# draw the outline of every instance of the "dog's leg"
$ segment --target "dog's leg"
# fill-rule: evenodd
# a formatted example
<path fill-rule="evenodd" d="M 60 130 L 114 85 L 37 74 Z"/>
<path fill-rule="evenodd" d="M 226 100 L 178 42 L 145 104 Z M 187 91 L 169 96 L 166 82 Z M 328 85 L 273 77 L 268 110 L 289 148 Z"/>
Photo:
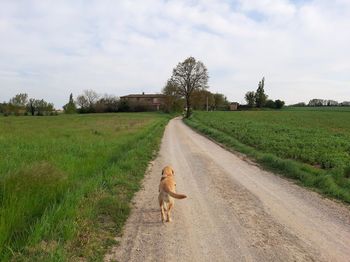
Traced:
<path fill-rule="evenodd" d="M 172 221 L 171 216 L 171 209 L 173 208 L 174 204 L 173 200 L 172 202 L 171 200 L 168 205 L 167 214 L 167 222 L 171 222 Z"/>
<path fill-rule="evenodd" d="M 164 203 L 163 200 L 159 198 L 159 202 L 161 214 L 161 219 L 164 224 L 165 217 L 164 210 L 164 205 L 163 207 Z"/>

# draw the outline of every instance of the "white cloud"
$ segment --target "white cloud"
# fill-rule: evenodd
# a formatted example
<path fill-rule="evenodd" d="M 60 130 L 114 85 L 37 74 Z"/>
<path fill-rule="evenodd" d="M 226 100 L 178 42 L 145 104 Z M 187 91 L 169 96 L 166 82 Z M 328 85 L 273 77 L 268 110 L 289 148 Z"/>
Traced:
<path fill-rule="evenodd" d="M 350 99 L 350 54 L 347 50 L 350 43 L 350 36 L 347 32 L 350 27 L 350 4 L 347 0 L 329 1 L 321 0 L 292 2 L 287 0 L 189 1 L 82 1 L 0 1 L 0 100 L 7 100 L 18 92 L 28 92 L 30 96 L 47 99 L 59 107 L 63 105 L 72 91 L 75 96 L 88 87 L 102 93 L 121 95 L 137 92 L 159 92 L 176 64 L 191 55 L 201 60 L 207 65 L 210 75 L 210 90 L 226 94 L 229 99 L 242 102 L 245 92 L 255 89 L 262 76 L 266 76 L 266 90 L 272 99 L 281 98 L 290 103 L 309 100 L 314 97 L 332 98 L 341 101 Z"/>

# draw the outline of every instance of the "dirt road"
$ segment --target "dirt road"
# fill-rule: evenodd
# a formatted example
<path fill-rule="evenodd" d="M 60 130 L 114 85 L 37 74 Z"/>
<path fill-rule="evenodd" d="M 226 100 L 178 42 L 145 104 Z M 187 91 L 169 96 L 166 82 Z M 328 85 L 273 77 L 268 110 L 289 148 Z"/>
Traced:
<path fill-rule="evenodd" d="M 110 254 L 106 256 L 105 260 L 130 261 L 290 261 L 350 261 L 350 210 L 347 206 L 331 201 L 268 172 L 264 171 L 231 153 L 193 131 L 178 119 L 174 119 L 168 124 L 163 138 L 159 156 L 154 162 L 145 178 L 143 188 L 135 197 L 133 211 L 124 229 L 124 234 L 119 247 L 114 248 Z M 157 199 L 159 181 L 162 167 L 170 163 L 174 167 L 178 193 L 187 193 L 188 199 L 176 200 L 173 215 L 174 222 L 162 224 Z"/>

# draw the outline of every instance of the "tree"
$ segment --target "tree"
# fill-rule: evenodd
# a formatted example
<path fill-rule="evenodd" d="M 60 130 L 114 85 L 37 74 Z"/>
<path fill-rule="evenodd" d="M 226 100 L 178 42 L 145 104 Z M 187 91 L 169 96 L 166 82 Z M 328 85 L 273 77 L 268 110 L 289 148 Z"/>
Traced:
<path fill-rule="evenodd" d="M 208 74 L 207 69 L 204 64 L 200 61 L 196 61 L 196 58 L 190 57 L 185 60 L 177 65 L 173 70 L 172 76 L 171 76 L 170 80 L 177 90 L 178 94 L 185 98 L 186 104 L 186 117 L 188 118 L 191 113 L 191 97 L 194 91 L 208 88 Z"/>
<path fill-rule="evenodd" d="M 249 107 L 254 107 L 255 105 L 255 101 L 256 95 L 254 91 L 250 91 L 245 94 L 245 99 Z"/>
<path fill-rule="evenodd" d="M 90 107 L 94 107 L 92 106 L 96 103 L 100 96 L 93 90 L 89 89 L 91 90 L 84 90 L 83 94 L 84 94 L 88 102 Z"/>
<path fill-rule="evenodd" d="M 228 103 L 227 99 L 224 94 L 216 93 L 213 95 L 214 101 L 214 110 L 228 110 L 229 106 L 229 101 Z"/>
<path fill-rule="evenodd" d="M 96 102 L 94 106 L 95 108 L 95 112 L 101 113 L 106 112 L 117 112 L 118 110 L 119 99 L 116 96 L 106 94 Z"/>
<path fill-rule="evenodd" d="M 118 111 L 121 112 L 128 112 L 130 110 L 130 106 L 128 101 L 127 100 L 123 100 L 121 99 L 118 104 Z"/>
<path fill-rule="evenodd" d="M 266 99 L 265 107 L 270 108 L 271 108 L 275 109 L 276 107 L 276 105 L 274 101 L 270 99 L 268 99 L 267 101 Z"/>
<path fill-rule="evenodd" d="M 308 106 L 326 106 L 327 104 L 327 100 L 321 99 L 311 99 L 308 104 Z"/>
<path fill-rule="evenodd" d="M 78 110 L 82 113 L 90 113 L 95 112 L 95 105 L 97 102 L 99 98 L 99 96 L 95 91 L 91 90 L 84 90 L 82 95 L 79 95 L 77 98 L 77 103 L 80 107 L 80 110 Z"/>
<path fill-rule="evenodd" d="M 86 97 L 82 95 L 79 95 L 77 98 L 77 102 L 76 100 L 77 104 L 81 107 L 79 108 L 84 110 L 88 108 L 89 107 L 89 103 Z"/>
<path fill-rule="evenodd" d="M 260 108 L 264 106 L 268 97 L 265 93 L 264 88 L 264 84 L 265 80 L 264 76 L 261 81 L 259 83 L 258 88 L 255 94 L 255 100 L 256 106 Z"/>
<path fill-rule="evenodd" d="M 212 93 L 206 90 L 194 90 L 191 98 L 192 106 L 194 110 L 207 110 L 207 106 L 208 108 L 208 110 L 214 108 L 215 103 L 214 96 Z"/>
<path fill-rule="evenodd" d="M 31 112 L 30 113 L 33 117 L 35 114 L 36 109 L 35 108 L 35 99 L 31 98 L 27 104 L 26 109 L 27 107 L 27 112 Z"/>
<path fill-rule="evenodd" d="M 16 95 L 12 98 L 11 98 L 8 104 L 8 110 L 15 113 L 15 115 L 19 115 L 21 112 L 24 113 L 28 99 L 28 95 L 25 93 L 21 93 Z"/>
<path fill-rule="evenodd" d="M 54 108 L 52 103 L 49 103 L 44 100 L 45 99 L 38 100 L 40 99 L 36 99 L 34 102 L 34 106 L 36 110 L 38 116 L 42 116 L 46 113 L 50 113 L 52 112 Z"/>
<path fill-rule="evenodd" d="M 277 99 L 278 100 L 275 100 L 274 104 L 275 102 L 275 107 L 276 109 L 280 109 L 284 106 L 285 102 L 281 100 Z"/>
<path fill-rule="evenodd" d="M 76 113 L 77 109 L 73 98 L 73 94 L 71 93 L 69 98 L 69 102 L 65 105 L 63 107 L 65 113 L 67 114 L 71 114 Z"/>
<path fill-rule="evenodd" d="M 35 114 L 39 116 L 42 116 L 46 114 L 51 114 L 54 110 L 54 105 L 51 103 L 47 102 L 43 99 L 39 100 L 40 99 L 35 99 L 31 98 L 27 104 L 26 106 L 27 110 L 27 112 L 30 112 L 33 117 Z"/>
<path fill-rule="evenodd" d="M 184 101 L 181 95 L 179 94 L 177 86 L 169 80 L 168 80 L 166 85 L 165 86 L 162 90 L 162 92 L 165 96 L 164 111 L 168 113 L 173 112 L 181 112 L 183 109 L 184 105 Z"/>

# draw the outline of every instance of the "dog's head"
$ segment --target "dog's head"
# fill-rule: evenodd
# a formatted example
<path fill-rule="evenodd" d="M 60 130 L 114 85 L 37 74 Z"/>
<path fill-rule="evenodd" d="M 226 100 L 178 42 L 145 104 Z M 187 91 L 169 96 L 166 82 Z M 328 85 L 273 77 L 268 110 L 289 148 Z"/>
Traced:
<path fill-rule="evenodd" d="M 167 166 L 163 168 L 162 172 L 162 176 L 174 176 L 174 171 L 172 167 L 171 166 Z"/>

